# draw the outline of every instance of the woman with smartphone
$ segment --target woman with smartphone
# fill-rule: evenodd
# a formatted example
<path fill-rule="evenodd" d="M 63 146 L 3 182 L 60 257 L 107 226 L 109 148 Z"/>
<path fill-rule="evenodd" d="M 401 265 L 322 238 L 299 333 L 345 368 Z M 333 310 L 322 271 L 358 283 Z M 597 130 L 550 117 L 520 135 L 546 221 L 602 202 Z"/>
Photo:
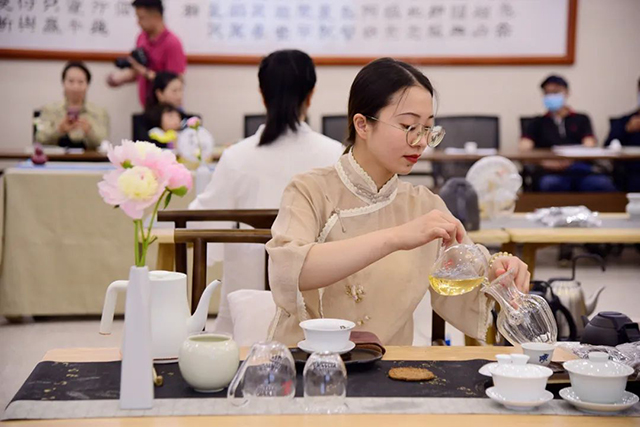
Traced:
<path fill-rule="evenodd" d="M 49 104 L 42 108 L 40 115 L 37 121 L 35 138 L 37 142 L 47 145 L 56 145 L 68 148 L 80 148 L 95 150 L 103 140 L 108 139 L 109 127 L 109 116 L 105 109 L 86 101 L 87 93 L 91 79 L 91 73 L 83 62 L 71 61 L 66 64 L 62 73 L 62 79 L 64 95 L 64 100 Z"/>

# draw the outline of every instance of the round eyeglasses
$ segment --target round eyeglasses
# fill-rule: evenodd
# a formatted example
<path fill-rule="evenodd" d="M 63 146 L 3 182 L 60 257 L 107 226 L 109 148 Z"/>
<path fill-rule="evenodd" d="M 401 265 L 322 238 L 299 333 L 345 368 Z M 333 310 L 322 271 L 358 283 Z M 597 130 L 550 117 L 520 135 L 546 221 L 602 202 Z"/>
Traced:
<path fill-rule="evenodd" d="M 406 141 L 409 146 L 414 147 L 418 145 L 422 139 L 422 138 L 426 136 L 427 145 L 433 148 L 440 144 L 444 137 L 446 132 L 442 126 L 425 126 L 421 124 L 416 124 L 405 127 L 386 122 L 374 117 L 366 116 L 369 119 L 382 123 L 400 130 L 404 131 L 406 135 Z"/>

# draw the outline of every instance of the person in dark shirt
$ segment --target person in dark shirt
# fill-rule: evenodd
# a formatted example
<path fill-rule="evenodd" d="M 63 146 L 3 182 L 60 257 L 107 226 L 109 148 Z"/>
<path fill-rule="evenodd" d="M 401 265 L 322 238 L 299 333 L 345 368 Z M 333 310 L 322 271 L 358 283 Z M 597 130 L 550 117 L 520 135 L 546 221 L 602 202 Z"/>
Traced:
<path fill-rule="evenodd" d="M 520 142 L 520 150 L 527 151 L 536 148 L 550 149 L 555 146 L 566 145 L 583 145 L 589 147 L 595 147 L 597 142 L 594 136 L 590 120 L 587 115 L 575 112 L 566 103 L 569 93 L 567 80 L 559 76 L 552 75 L 546 78 L 540 86 L 544 95 L 544 104 L 547 110 L 545 115 L 536 117 L 527 128 Z M 537 185 L 539 191 L 552 192 L 588 191 L 592 192 L 615 191 L 612 180 L 604 174 L 594 173 L 592 165 L 586 162 L 575 162 L 568 160 L 549 160 L 541 163 L 542 168 Z"/>
<path fill-rule="evenodd" d="M 630 146 L 640 147 L 640 78 L 637 86 L 638 94 L 638 102 L 636 110 L 625 116 L 612 120 L 609 135 L 605 143 L 608 147 L 613 140 L 618 140 L 623 147 Z M 616 179 L 617 183 L 623 191 L 636 192 L 640 192 L 640 162 L 633 162 L 621 161 L 615 163 Z"/>

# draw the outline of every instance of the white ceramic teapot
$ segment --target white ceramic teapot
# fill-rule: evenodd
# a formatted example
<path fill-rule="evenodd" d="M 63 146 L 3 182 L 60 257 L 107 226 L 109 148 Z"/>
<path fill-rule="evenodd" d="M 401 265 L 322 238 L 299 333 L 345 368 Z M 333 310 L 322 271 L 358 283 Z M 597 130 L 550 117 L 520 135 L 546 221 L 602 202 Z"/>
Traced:
<path fill-rule="evenodd" d="M 152 343 L 152 352 L 155 363 L 177 361 L 181 345 L 189 335 L 203 330 L 206 322 L 211 295 L 221 281 L 215 280 L 207 286 L 193 315 L 190 314 L 189 305 L 187 299 L 187 277 L 183 273 L 164 271 L 151 271 L 149 275 L 151 288 L 150 307 Z M 118 293 L 127 290 L 128 280 L 119 280 L 110 284 L 106 293 L 99 332 L 106 335 L 110 335 Z"/>

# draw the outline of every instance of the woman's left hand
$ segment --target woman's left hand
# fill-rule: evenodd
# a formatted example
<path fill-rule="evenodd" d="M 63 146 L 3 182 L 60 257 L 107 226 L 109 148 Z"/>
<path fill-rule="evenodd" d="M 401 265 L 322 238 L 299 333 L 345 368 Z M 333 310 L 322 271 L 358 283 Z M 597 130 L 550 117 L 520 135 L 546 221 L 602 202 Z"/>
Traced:
<path fill-rule="evenodd" d="M 513 269 L 515 273 L 515 277 L 514 279 L 516 287 L 523 293 L 528 293 L 530 288 L 530 280 L 531 276 L 528 270 L 528 265 L 515 256 L 503 256 L 495 259 L 492 265 L 491 270 L 489 273 L 489 280 L 492 281 L 499 276 L 503 274 L 510 269 Z"/>
<path fill-rule="evenodd" d="M 83 118 L 79 118 L 76 123 L 78 127 L 82 129 L 85 134 L 87 134 L 91 131 L 92 127 L 91 123 L 87 120 Z"/>

